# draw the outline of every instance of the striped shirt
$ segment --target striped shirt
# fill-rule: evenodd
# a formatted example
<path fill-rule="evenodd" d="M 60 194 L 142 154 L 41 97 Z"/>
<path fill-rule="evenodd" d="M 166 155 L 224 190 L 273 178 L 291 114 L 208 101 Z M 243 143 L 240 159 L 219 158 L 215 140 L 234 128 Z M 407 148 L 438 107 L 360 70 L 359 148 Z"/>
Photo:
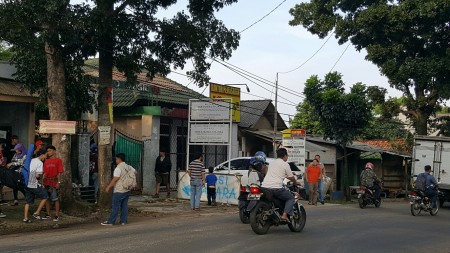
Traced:
<path fill-rule="evenodd" d="M 191 181 L 194 180 L 202 179 L 202 173 L 204 173 L 205 167 L 201 161 L 197 160 L 193 160 L 189 165 L 189 170 L 191 174 Z"/>

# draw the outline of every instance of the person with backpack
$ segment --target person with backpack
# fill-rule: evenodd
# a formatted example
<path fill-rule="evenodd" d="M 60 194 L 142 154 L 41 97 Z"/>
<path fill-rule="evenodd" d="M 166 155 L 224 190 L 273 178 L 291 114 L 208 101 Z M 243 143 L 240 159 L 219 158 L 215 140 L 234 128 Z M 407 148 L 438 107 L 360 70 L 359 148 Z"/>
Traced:
<path fill-rule="evenodd" d="M 424 192 L 425 195 L 431 199 L 432 203 L 432 208 L 436 208 L 436 204 L 437 200 L 438 192 L 437 190 L 438 184 L 436 180 L 432 174 L 431 176 L 431 170 L 432 170 L 430 165 L 426 165 L 424 168 L 425 172 L 418 175 L 416 180 L 415 183 L 415 188 Z"/>
<path fill-rule="evenodd" d="M 380 191 L 381 189 L 378 183 L 373 184 L 375 183 L 373 182 L 380 182 L 376 174 L 373 170 L 375 166 L 371 163 L 369 162 L 365 164 L 365 169 L 362 171 L 360 176 L 361 184 L 362 185 L 374 191 L 374 197 L 376 201 L 380 201 Z"/>
<path fill-rule="evenodd" d="M 116 219 L 120 209 L 120 224 L 125 226 L 128 222 L 128 200 L 130 195 L 130 191 L 136 186 L 136 170 L 132 167 L 125 163 L 125 154 L 121 153 L 115 154 L 116 165 L 117 165 L 113 173 L 113 178 L 110 183 L 106 188 L 106 192 L 109 192 L 111 188 L 115 187 L 114 188 L 112 203 L 112 210 L 109 219 L 101 224 L 105 226 L 112 225 L 116 224 Z"/>

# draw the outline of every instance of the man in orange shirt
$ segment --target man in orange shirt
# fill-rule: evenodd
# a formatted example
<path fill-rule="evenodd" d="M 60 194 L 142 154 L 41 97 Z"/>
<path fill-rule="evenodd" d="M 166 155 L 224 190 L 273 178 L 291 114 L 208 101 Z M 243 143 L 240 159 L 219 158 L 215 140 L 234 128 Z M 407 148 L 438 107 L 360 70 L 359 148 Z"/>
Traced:
<path fill-rule="evenodd" d="M 46 148 L 47 154 L 47 158 L 44 163 L 43 168 L 43 183 L 45 187 L 49 192 L 49 199 L 46 203 L 47 216 L 45 216 L 46 219 L 50 219 L 50 201 L 55 202 L 55 215 L 53 219 L 55 222 L 59 221 L 60 202 L 59 199 L 59 191 L 61 184 L 61 175 L 64 171 L 62 159 L 56 157 L 56 149 L 53 145 Z"/>
<path fill-rule="evenodd" d="M 306 170 L 306 177 L 309 187 L 309 200 L 308 204 L 311 205 L 317 205 L 318 186 L 319 180 L 321 173 L 321 168 L 319 165 L 319 161 L 316 159 L 314 159 L 312 164 L 310 164 Z"/>

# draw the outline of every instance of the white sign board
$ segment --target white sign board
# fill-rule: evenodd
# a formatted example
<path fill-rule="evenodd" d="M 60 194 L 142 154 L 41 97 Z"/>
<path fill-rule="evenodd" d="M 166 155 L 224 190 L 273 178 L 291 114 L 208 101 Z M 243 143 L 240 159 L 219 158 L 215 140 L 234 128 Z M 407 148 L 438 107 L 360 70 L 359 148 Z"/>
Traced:
<path fill-rule="evenodd" d="M 190 143 L 228 143 L 229 141 L 230 128 L 229 124 L 190 124 Z"/>
<path fill-rule="evenodd" d="M 214 101 L 216 102 L 202 101 L 192 101 L 190 107 L 190 114 L 191 120 L 230 120 L 230 104 L 226 102 Z"/>
<path fill-rule="evenodd" d="M 305 145 L 305 140 L 303 139 L 284 139 L 282 140 L 282 144 L 283 146 L 300 147 L 304 147 Z"/>
<path fill-rule="evenodd" d="M 237 205 L 240 191 L 240 179 L 236 175 L 230 174 L 216 174 L 218 179 L 216 183 L 216 202 L 221 203 L 232 204 Z M 185 199 L 190 199 L 190 179 L 189 175 L 185 172 L 179 172 L 179 178 L 181 178 L 178 184 L 178 198 Z M 205 186 L 202 189 L 201 201 L 207 201 L 207 190 Z"/>
<path fill-rule="evenodd" d="M 1 131 L 0 129 L 0 138 L 6 139 L 7 137 L 7 131 Z"/>
<path fill-rule="evenodd" d="M 110 140 L 111 136 L 110 137 L 111 127 L 109 126 L 100 126 L 98 127 L 99 131 L 99 145 L 106 145 L 110 144 Z"/>

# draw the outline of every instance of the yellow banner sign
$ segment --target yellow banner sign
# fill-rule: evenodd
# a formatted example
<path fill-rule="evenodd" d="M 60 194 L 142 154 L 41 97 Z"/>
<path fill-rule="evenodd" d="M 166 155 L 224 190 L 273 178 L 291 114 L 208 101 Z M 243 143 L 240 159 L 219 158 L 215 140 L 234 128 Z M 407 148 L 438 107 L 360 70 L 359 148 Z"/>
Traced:
<path fill-rule="evenodd" d="M 232 118 L 233 122 L 235 122 L 239 123 L 240 121 L 240 113 L 241 109 L 240 102 L 240 88 L 224 85 L 212 83 L 210 83 L 210 98 L 214 99 L 221 98 L 231 98 L 232 100 L 233 107 L 232 114 Z"/>

